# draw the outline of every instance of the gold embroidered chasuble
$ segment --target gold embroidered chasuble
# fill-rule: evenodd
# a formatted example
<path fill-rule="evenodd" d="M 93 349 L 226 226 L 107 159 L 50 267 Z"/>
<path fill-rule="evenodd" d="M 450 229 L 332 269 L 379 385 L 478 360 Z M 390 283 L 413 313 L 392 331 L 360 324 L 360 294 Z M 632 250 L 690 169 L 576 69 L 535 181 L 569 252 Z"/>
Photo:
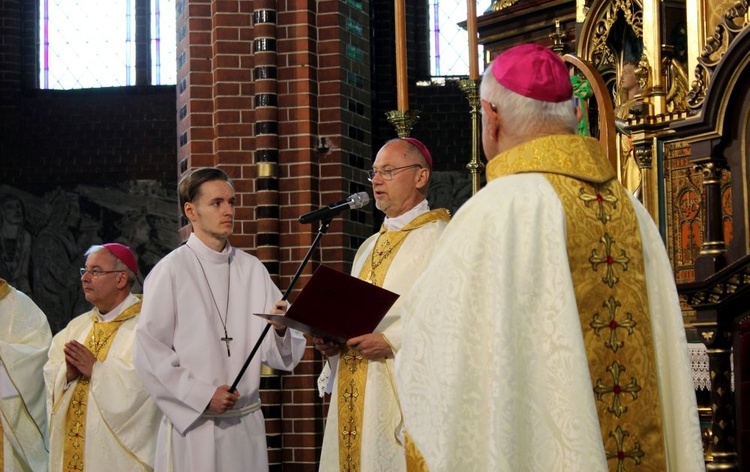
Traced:
<path fill-rule="evenodd" d="M 636 215 L 626 190 L 615 180 L 615 173 L 601 155 L 598 141 L 571 136 L 549 136 L 522 144 L 496 157 L 487 166 L 488 181 L 509 174 L 530 172 L 543 173 L 556 192 L 565 210 L 568 256 L 603 441 L 610 470 L 620 472 L 631 470 L 664 471 L 666 466 L 661 412 L 641 239 Z"/>
<path fill-rule="evenodd" d="M 338 405 L 339 445 L 339 462 L 342 471 L 355 472 L 360 470 L 361 446 L 361 435 L 363 416 L 368 362 L 356 350 L 350 349 L 341 354 L 337 375 L 339 401 Z M 385 227 L 381 227 L 380 233 L 372 251 L 368 258 L 370 263 L 362 266 L 359 278 L 382 287 L 390 266 L 398 251 L 412 230 L 436 221 L 448 221 L 451 217 L 446 209 L 436 209 L 418 216 L 399 231 L 386 231 Z"/>
<path fill-rule="evenodd" d="M 65 471 L 80 471 L 85 470 L 84 458 L 87 409 L 87 402 L 90 385 L 90 379 L 81 378 L 76 385 L 66 415 L 66 435 L 63 450 L 63 466 Z M 105 361 L 111 345 L 119 328 L 123 322 L 139 314 L 141 309 L 141 302 L 139 301 L 125 310 L 113 320 L 106 322 L 100 321 L 96 315 L 92 314 L 93 325 L 86 339 L 85 345 L 94 355 L 99 362 Z"/>
<path fill-rule="evenodd" d="M 636 216 L 630 200 L 623 187 L 617 183 L 614 171 L 601 154 L 599 144 L 595 139 L 561 135 L 541 138 L 520 145 L 495 157 L 487 166 L 487 181 L 508 175 L 522 173 L 542 173 L 553 187 L 565 209 L 568 257 L 588 362 L 591 381 L 605 451 L 610 471 L 621 472 L 634 470 L 665 471 L 666 467 L 661 411 L 641 241 Z M 406 430 L 405 435 L 405 452 L 408 471 L 426 471 L 430 469 Z"/>

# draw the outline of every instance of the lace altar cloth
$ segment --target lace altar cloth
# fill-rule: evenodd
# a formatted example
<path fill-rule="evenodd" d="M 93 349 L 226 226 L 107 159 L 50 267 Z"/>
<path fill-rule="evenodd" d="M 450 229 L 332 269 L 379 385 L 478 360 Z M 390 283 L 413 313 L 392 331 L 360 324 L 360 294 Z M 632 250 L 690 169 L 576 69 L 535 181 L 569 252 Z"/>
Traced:
<path fill-rule="evenodd" d="M 694 388 L 696 391 L 701 390 L 706 390 L 710 391 L 711 385 L 709 363 L 709 358 L 706 346 L 701 343 L 688 343 L 691 360 L 693 376 Z M 733 370 L 732 368 L 731 379 L 731 386 L 733 392 L 734 390 L 734 379 Z M 730 360 L 730 366 L 731 364 L 733 369 L 733 364 Z"/>

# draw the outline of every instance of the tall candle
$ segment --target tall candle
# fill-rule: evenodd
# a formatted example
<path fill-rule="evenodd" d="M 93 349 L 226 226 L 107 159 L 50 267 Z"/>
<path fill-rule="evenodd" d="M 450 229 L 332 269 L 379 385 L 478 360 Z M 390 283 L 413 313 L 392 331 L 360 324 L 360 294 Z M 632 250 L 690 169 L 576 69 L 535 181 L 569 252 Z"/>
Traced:
<path fill-rule="evenodd" d="M 469 75 L 470 79 L 479 79 L 478 56 L 477 21 L 476 6 L 476 0 L 467 0 L 467 26 L 469 50 Z"/>
<path fill-rule="evenodd" d="M 407 65 L 406 36 L 405 15 L 405 0 L 395 0 L 395 38 L 396 60 L 397 103 L 398 111 L 405 111 L 409 109 L 408 98 Z"/>

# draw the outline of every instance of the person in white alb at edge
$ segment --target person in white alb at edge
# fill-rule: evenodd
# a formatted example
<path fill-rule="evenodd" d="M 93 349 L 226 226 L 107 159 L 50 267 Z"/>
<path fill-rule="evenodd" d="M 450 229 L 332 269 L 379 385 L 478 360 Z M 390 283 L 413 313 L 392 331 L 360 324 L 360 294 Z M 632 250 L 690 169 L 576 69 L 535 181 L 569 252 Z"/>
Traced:
<path fill-rule="evenodd" d="M 0 451 L 0 461 L 4 466 L 2 471 L 41 471 L 48 467 L 48 446 L 43 369 L 52 336 L 46 316 L 27 295 L 11 286 L 4 279 L 0 278 L 0 425 L 2 440 Z"/>

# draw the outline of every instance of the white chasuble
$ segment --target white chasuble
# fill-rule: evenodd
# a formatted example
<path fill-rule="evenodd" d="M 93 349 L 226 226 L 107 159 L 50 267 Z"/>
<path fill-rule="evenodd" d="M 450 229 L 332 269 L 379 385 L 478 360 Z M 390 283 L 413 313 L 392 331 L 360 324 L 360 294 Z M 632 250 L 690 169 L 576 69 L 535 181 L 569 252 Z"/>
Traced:
<path fill-rule="evenodd" d="M 340 451 L 343 439 L 339 412 L 343 393 L 338 387 L 334 380 L 320 461 L 320 470 L 326 472 L 353 470 L 364 472 L 382 471 L 396 472 L 405 470 L 404 451 L 399 436 L 402 419 L 393 377 L 393 359 L 389 358 L 376 361 L 367 361 L 365 383 L 357 388 L 362 388 L 361 423 L 358 427 L 359 443 L 358 457 L 350 465 L 341 459 Z M 447 224 L 449 216 L 447 211 L 441 209 L 422 214 L 416 218 L 426 218 L 430 221 L 410 230 L 393 257 L 384 278 L 380 280 L 382 287 L 401 295 L 407 293 L 430 259 L 434 246 Z M 401 297 L 389 311 L 374 331 L 383 334 L 397 357 L 401 347 L 402 331 L 400 311 Z M 352 276 L 369 275 L 375 265 L 380 265 L 383 254 L 374 254 L 376 243 L 383 231 L 367 239 L 358 250 L 352 268 Z M 331 366 L 326 365 L 325 370 L 337 371 L 339 360 L 337 356 L 330 359 Z"/>
<path fill-rule="evenodd" d="M 42 369 L 47 359 L 47 352 L 52 337 L 46 316 L 25 294 L 16 290 L 0 278 L 0 418 L 2 429 L 2 471 L 30 470 L 37 471 L 46 470 L 48 461 L 47 428 L 43 375 Z"/>
<path fill-rule="evenodd" d="M 61 331 L 54 336 L 49 351 L 49 359 L 44 367 L 48 413 L 50 420 L 50 472 L 74 470 L 71 461 L 64 461 L 66 445 L 72 435 L 81 434 L 83 441 L 83 458 L 84 470 L 93 471 L 106 470 L 151 471 L 154 464 L 155 437 L 161 415 L 155 404 L 141 384 L 133 366 L 133 349 L 140 299 L 130 294 L 120 306 L 125 319 L 117 329 L 105 331 L 112 336 L 105 340 L 109 348 L 103 361 L 96 360 L 86 389 L 80 388 L 85 380 L 80 378 L 68 383 L 65 356 L 62 348 L 69 341 L 76 340 L 93 352 L 103 340 L 92 327 L 96 324 L 106 325 L 111 322 L 101 322 L 96 309 L 76 317 Z M 83 417 L 79 430 L 65 422 L 69 412 L 80 413 Z M 85 397 L 80 393 L 87 390 Z"/>
<path fill-rule="evenodd" d="M 292 371 L 304 353 L 306 339 L 297 331 L 288 329 L 283 337 L 270 330 L 237 387 L 240 399 L 233 409 L 222 417 L 209 417 L 205 411 L 217 387 L 232 384 L 267 323 L 252 313 L 268 313 L 282 296 L 259 259 L 229 245 L 221 253 L 211 250 L 192 233 L 186 244 L 173 251 L 157 264 L 145 280 L 144 301 L 136 338 L 136 367 L 144 385 L 165 415 L 159 429 L 155 470 L 160 471 L 265 471 L 268 465 L 264 418 L 258 406 L 261 363 L 278 370 Z M 229 339 L 230 356 L 228 356 L 224 330 L 225 324 Z"/>
<path fill-rule="evenodd" d="M 571 163 L 570 167 L 584 174 L 606 161 L 594 139 L 571 136 L 550 136 L 495 157 L 488 166 L 489 183 L 457 212 L 437 245 L 432 261 L 403 303 L 404 340 L 394 368 L 404 416 L 411 470 L 512 471 L 637 471 L 637 449 L 627 436 L 608 438 L 622 448 L 611 458 L 605 450 L 596 403 L 613 399 L 593 386 L 569 261 L 565 208 L 549 180 L 539 172 L 551 172 L 543 168 L 492 179 L 493 162 L 501 163 L 513 152 L 524 152 L 518 159 L 533 165 Z M 643 267 L 663 429 L 666 471 L 701 471 L 704 467 L 698 417 L 683 323 L 671 267 L 657 228 L 644 208 L 630 196 L 640 233 Z M 632 414 L 638 408 L 624 390 L 619 398 Z M 597 280 L 606 276 L 605 267 L 598 267 Z M 621 372 L 624 385 L 631 380 L 627 372 Z M 617 341 L 632 342 L 619 331 Z M 612 377 L 599 376 L 603 382 L 611 382 Z"/>

